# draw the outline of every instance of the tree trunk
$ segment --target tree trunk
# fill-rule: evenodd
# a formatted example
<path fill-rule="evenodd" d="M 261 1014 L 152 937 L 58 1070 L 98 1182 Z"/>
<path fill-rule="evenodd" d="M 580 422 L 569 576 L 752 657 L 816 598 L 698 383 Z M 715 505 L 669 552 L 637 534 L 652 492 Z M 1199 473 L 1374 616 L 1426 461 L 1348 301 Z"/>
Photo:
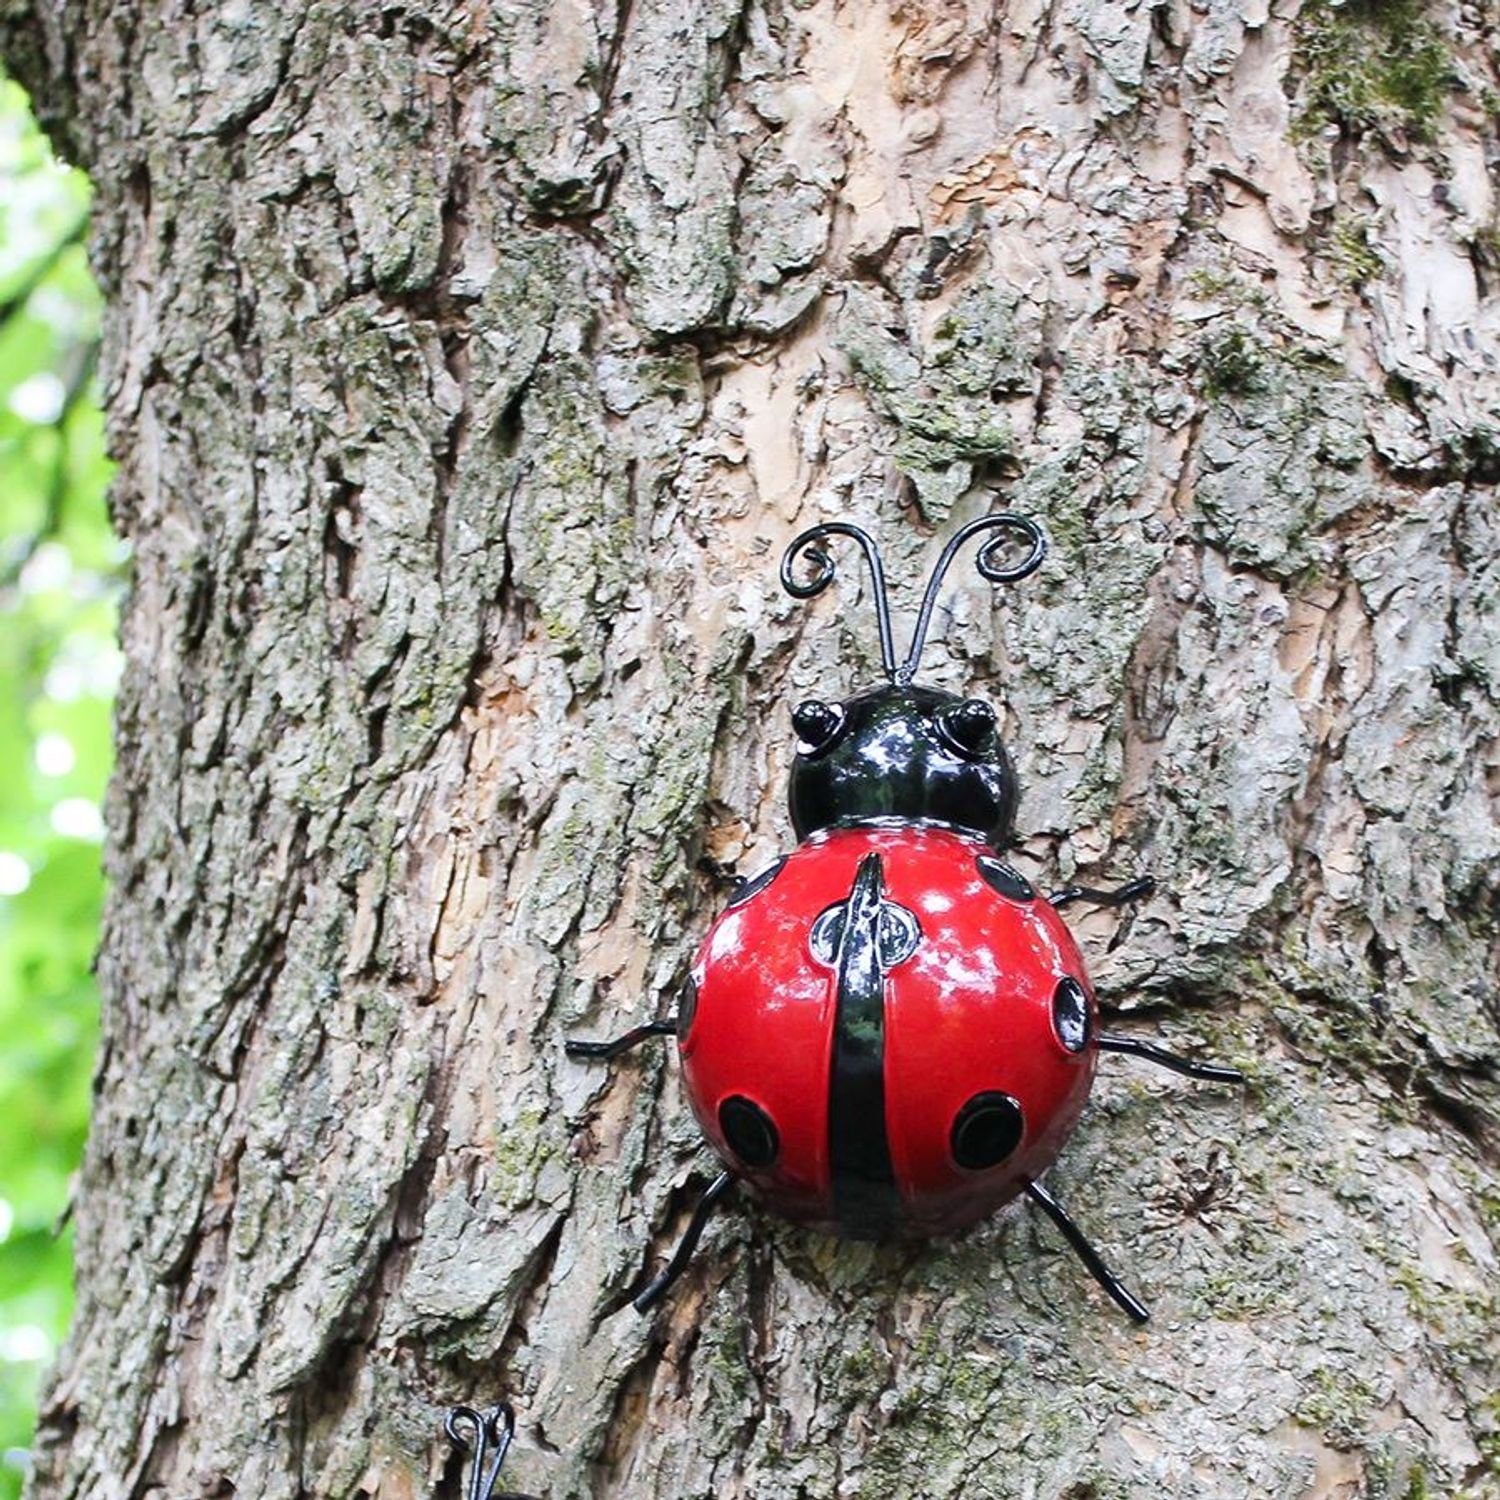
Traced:
<path fill-rule="evenodd" d="M 439 1430 L 445 1406 L 510 1397 L 520 1424 L 504 1483 L 552 1498 L 1499 1495 L 1497 958 L 1500 380 L 1493 7 L 1400 0 L 1223 0 L 574 5 L 2 0 L 0 43 L 96 186 L 117 523 L 134 545 L 109 837 L 98 1107 L 77 1197 L 79 1311 L 41 1414 L 33 1496 L 456 1496 L 459 1468 Z M 1243 1065 L 1246 1090 L 1185 1083 L 1112 1058 L 1051 1183 L 1156 1313 L 1138 1332 L 1101 1296 L 1046 1222 L 1019 1208 L 954 1243 L 892 1249 L 838 1245 L 738 1204 L 712 1226 L 690 1275 L 654 1318 L 628 1307 L 712 1171 L 664 1049 L 602 1070 L 563 1059 L 562 1043 L 664 1014 L 730 874 L 786 848 L 787 703 L 868 683 L 878 656 L 851 567 L 833 599 L 796 606 L 777 587 L 778 551 L 801 525 L 846 516 L 879 532 L 903 622 L 936 550 L 960 521 L 1001 505 L 1037 518 L 1053 541 L 1046 569 L 998 601 L 968 570 L 928 660 L 934 682 L 996 697 L 1023 782 L 1018 863 L 1043 883 L 1157 873 L 1164 890 L 1140 912 L 1073 921 L 1119 1026 Z"/>

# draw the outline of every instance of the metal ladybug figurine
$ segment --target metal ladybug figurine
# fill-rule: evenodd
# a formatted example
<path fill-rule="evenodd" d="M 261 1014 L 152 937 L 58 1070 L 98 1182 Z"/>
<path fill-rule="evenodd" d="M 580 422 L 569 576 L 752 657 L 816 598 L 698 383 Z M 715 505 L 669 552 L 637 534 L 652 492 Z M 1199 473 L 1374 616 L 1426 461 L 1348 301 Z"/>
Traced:
<path fill-rule="evenodd" d="M 781 581 L 799 599 L 821 594 L 836 576 L 826 539 L 843 536 L 858 543 L 870 568 L 886 682 L 840 703 L 804 701 L 791 714 L 799 742 L 790 780 L 790 811 L 799 846 L 739 886 L 701 944 L 677 1018 L 643 1025 L 611 1042 L 569 1042 L 570 1056 L 610 1058 L 652 1036 L 676 1036 L 690 1106 L 726 1169 L 705 1190 L 672 1261 L 634 1299 L 641 1312 L 655 1304 L 686 1267 L 713 1207 L 740 1180 L 770 1210 L 817 1230 L 854 1239 L 926 1238 L 960 1231 L 1023 1193 L 1050 1218 L 1106 1292 L 1137 1322 L 1149 1316 L 1041 1181 L 1081 1116 L 1101 1052 L 1132 1053 L 1194 1078 L 1237 1083 L 1238 1070 L 1189 1061 L 1147 1041 L 1099 1031 L 1097 1001 L 1080 953 L 1057 909 L 1077 900 L 1115 906 L 1150 895 L 1155 883 L 1145 876 L 1108 891 L 1073 885 L 1044 897 L 1001 857 L 1013 837 L 1018 784 L 989 703 L 913 684 L 938 592 L 955 554 L 971 537 L 991 532 L 976 558 L 979 573 L 993 583 L 1015 583 L 1040 567 L 1047 547 L 1039 527 L 1023 516 L 1003 512 L 968 523 L 946 545 L 927 586 L 907 658 L 896 664 L 880 553 L 866 533 L 846 522 L 817 525 L 794 538 L 782 560 Z M 1004 560 L 1017 537 L 1028 546 L 1020 561 Z"/>

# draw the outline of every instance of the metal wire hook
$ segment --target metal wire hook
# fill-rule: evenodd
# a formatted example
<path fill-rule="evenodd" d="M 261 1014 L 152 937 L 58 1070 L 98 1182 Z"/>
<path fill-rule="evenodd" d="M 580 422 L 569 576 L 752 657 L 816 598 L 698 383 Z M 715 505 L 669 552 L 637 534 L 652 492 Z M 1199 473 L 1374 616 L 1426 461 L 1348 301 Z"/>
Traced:
<path fill-rule="evenodd" d="M 515 1419 L 513 1408 L 507 1403 L 502 1402 L 483 1411 L 464 1405 L 455 1406 L 446 1415 L 444 1426 L 447 1436 L 459 1448 L 474 1452 L 467 1500 L 506 1500 L 494 1492 L 500 1471 L 514 1435 Z M 486 1463 L 489 1448 L 493 1445 L 495 1452 L 486 1472 Z M 461 1423 L 472 1427 L 472 1437 L 461 1430 Z"/>

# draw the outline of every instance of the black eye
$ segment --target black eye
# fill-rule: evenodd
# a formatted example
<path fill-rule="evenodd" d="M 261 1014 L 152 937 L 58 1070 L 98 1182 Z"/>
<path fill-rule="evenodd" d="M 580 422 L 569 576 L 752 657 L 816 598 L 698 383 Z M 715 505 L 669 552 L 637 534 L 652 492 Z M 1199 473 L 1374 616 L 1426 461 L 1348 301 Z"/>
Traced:
<path fill-rule="evenodd" d="M 792 724 L 799 741 L 799 754 L 813 756 L 828 748 L 834 741 L 843 725 L 845 716 L 842 708 L 819 700 L 805 700 L 792 710 Z"/>
<path fill-rule="evenodd" d="M 966 758 L 977 758 L 987 752 L 992 746 L 997 725 L 996 713 L 988 703 L 977 699 L 967 699 L 960 703 L 942 709 L 937 716 L 937 727 L 942 738 L 950 748 Z"/>
<path fill-rule="evenodd" d="M 954 1159 L 960 1167 L 970 1170 L 980 1170 L 998 1165 L 1013 1153 L 1022 1140 L 1024 1123 L 1021 1107 L 1015 1099 L 1001 1091 L 976 1093 L 959 1111 L 951 1131 L 950 1145 Z"/>

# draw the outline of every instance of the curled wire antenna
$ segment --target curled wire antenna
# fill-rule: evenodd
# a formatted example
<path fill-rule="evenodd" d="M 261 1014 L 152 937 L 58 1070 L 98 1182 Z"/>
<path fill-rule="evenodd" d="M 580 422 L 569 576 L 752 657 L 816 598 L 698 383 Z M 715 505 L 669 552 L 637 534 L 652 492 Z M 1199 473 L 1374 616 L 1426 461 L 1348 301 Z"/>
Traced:
<path fill-rule="evenodd" d="M 508 1403 L 502 1402 L 483 1411 L 464 1405 L 455 1406 L 447 1414 L 444 1425 L 447 1436 L 459 1448 L 473 1451 L 473 1462 L 466 1500 L 507 1500 L 495 1490 L 501 1468 L 514 1435 L 515 1421 L 514 1411 Z"/>
<path fill-rule="evenodd" d="M 815 526 L 799 534 L 788 546 L 781 562 L 780 577 L 783 588 L 795 598 L 808 599 L 823 593 L 835 579 L 836 569 L 830 554 L 818 544 L 828 536 L 845 536 L 853 538 L 862 549 L 871 574 L 883 665 L 886 675 L 895 680 L 896 669 L 888 597 L 880 555 L 877 546 L 867 533 L 851 523 L 831 522 Z M 802 558 L 814 568 L 813 576 L 805 582 L 796 578 L 795 567 Z"/>
<path fill-rule="evenodd" d="M 1027 577 L 1041 565 L 1047 550 L 1046 538 L 1034 521 L 1015 513 L 1003 512 L 978 519 L 962 527 L 950 540 L 942 552 L 927 585 L 907 659 L 892 679 L 900 686 L 909 685 L 919 665 L 931 616 L 944 578 L 957 552 L 972 537 L 986 531 L 997 532 L 981 547 L 976 560 L 977 570 L 983 578 L 993 583 L 1012 583 Z M 1020 560 L 1008 565 L 1001 560 L 1007 543 L 1006 531 L 1019 532 L 1029 541 L 1028 551 Z"/>
<path fill-rule="evenodd" d="M 866 532 L 850 523 L 834 522 L 817 525 L 796 536 L 783 554 L 780 572 L 782 586 L 795 597 L 806 600 L 823 592 L 835 579 L 836 570 L 829 552 L 819 544 L 829 536 L 849 536 L 858 542 L 870 568 L 884 671 L 894 685 L 904 687 L 911 682 L 919 666 L 931 618 L 943 581 L 957 552 L 970 538 L 985 532 L 996 532 L 981 548 L 976 559 L 978 573 L 992 583 L 1011 583 L 1029 576 L 1044 560 L 1047 549 L 1046 537 L 1034 521 L 1015 513 L 1003 512 L 980 518 L 962 527 L 947 543 L 928 581 L 907 657 L 898 667 L 893 648 L 888 595 L 878 548 Z M 1006 533 L 1017 533 L 1028 542 L 1028 550 L 1018 561 L 1006 562 L 1004 555 L 1015 538 Z M 798 562 L 805 561 L 813 566 L 812 576 L 804 581 L 795 576 Z"/>

